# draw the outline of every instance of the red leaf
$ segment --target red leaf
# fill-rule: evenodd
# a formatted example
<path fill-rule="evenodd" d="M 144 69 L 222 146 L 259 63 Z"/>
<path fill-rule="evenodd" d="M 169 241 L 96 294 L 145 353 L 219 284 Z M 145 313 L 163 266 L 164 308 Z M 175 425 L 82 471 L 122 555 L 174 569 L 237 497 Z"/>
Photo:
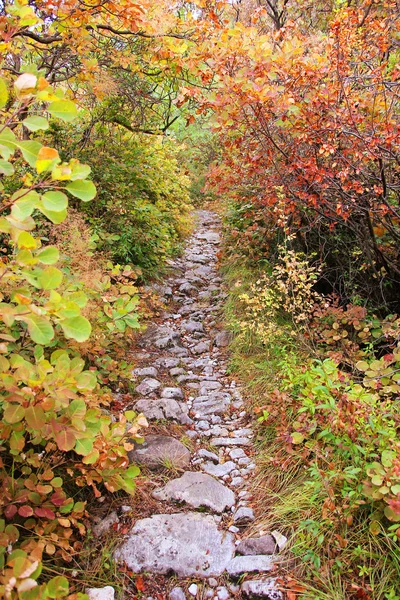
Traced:
<path fill-rule="evenodd" d="M 18 514 L 22 517 L 26 518 L 31 516 L 35 513 L 34 512 L 31 506 L 26 505 L 22 505 L 18 510 Z"/>
<path fill-rule="evenodd" d="M 11 504 L 11 505 L 6 506 L 4 510 L 4 515 L 5 515 L 7 519 L 12 519 L 15 515 L 17 512 L 17 508 L 16 506 Z"/>
<path fill-rule="evenodd" d="M 52 510 L 48 508 L 38 507 L 39 508 L 35 508 L 35 515 L 41 518 L 45 518 L 51 520 L 55 519 L 55 514 Z"/>

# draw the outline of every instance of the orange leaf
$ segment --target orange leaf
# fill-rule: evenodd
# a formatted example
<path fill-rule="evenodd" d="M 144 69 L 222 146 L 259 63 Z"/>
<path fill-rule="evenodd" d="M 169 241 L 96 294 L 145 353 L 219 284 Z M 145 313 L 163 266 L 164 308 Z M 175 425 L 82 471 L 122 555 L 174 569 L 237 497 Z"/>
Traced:
<path fill-rule="evenodd" d="M 59 158 L 59 154 L 57 150 L 53 148 L 43 146 L 40 150 L 38 154 L 38 160 L 53 160 Z"/>

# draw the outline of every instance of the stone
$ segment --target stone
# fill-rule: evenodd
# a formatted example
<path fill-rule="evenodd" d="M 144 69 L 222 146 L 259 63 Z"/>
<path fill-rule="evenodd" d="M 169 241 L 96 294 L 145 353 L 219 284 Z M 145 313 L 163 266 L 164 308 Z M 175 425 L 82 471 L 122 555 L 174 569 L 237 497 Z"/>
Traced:
<path fill-rule="evenodd" d="M 243 449 L 241 448 L 235 448 L 231 450 L 230 449 L 229 455 L 232 459 L 236 459 L 244 457 L 246 457 L 246 455 Z"/>
<path fill-rule="evenodd" d="M 204 342 L 200 342 L 197 344 L 191 349 L 193 354 L 198 355 L 203 354 L 209 351 L 209 344 Z"/>
<path fill-rule="evenodd" d="M 156 419 L 158 420 L 171 418 L 176 420 L 183 424 L 189 424 L 190 422 L 187 417 L 188 407 L 183 403 L 179 403 L 174 399 L 159 398 L 161 399 L 142 399 L 135 403 L 135 408 L 137 412 L 143 412 L 147 419 Z"/>
<path fill-rule="evenodd" d="M 249 556 L 237 556 L 230 561 L 226 567 L 227 572 L 232 576 L 238 576 L 244 573 L 265 572 L 272 570 L 274 566 L 274 562 L 272 556 L 260 555 L 253 555 Z"/>
<path fill-rule="evenodd" d="M 149 518 L 138 520 L 125 541 L 115 552 L 115 557 L 118 562 L 124 562 L 130 570 L 136 573 L 144 571 L 159 574 L 167 574 L 173 571 L 179 578 L 196 577 L 204 578 L 220 576 L 226 571 L 227 565 L 231 563 L 235 547 L 232 534 L 218 530 L 218 520 L 211 515 L 189 512 L 190 513 L 156 514 Z"/>
<path fill-rule="evenodd" d="M 198 456 L 202 458 L 206 458 L 216 463 L 219 463 L 219 456 L 216 454 L 205 449 L 200 449 L 197 453 Z"/>
<path fill-rule="evenodd" d="M 135 390 L 138 394 L 146 396 L 152 393 L 156 390 L 161 386 L 161 383 L 157 380 L 153 378 L 146 378 L 137 386 L 136 386 Z"/>
<path fill-rule="evenodd" d="M 142 347 L 146 347 L 149 345 L 153 345 L 161 349 L 170 347 L 176 345 L 180 338 L 179 334 L 168 326 L 158 325 L 153 324 L 148 326 L 147 330 L 142 335 L 139 342 Z"/>
<path fill-rule="evenodd" d="M 215 479 L 208 475 L 198 472 L 185 472 L 181 478 L 169 481 L 162 489 L 155 490 L 152 495 L 159 500 L 171 500 L 179 502 L 184 502 L 195 508 L 203 507 L 207 507 L 216 512 L 221 513 L 227 508 L 231 508 L 235 502 L 235 495 L 231 490 Z"/>
<path fill-rule="evenodd" d="M 222 464 L 217 464 L 217 465 L 213 463 L 208 461 L 208 462 L 202 465 L 202 469 L 207 473 L 215 477 L 223 477 L 231 472 L 236 466 L 234 462 L 228 461 Z"/>
<path fill-rule="evenodd" d="M 170 370 L 169 372 L 171 376 L 177 376 L 181 375 L 185 373 L 185 371 L 183 368 L 179 367 L 175 367 L 171 369 Z"/>
<path fill-rule="evenodd" d="M 101 537 L 110 530 L 112 526 L 119 523 L 119 518 L 116 512 L 117 511 L 113 511 L 95 525 L 93 526 L 92 530 L 94 537 Z"/>
<path fill-rule="evenodd" d="M 217 347 L 225 347 L 229 345 L 232 339 L 232 336 L 230 332 L 226 331 L 223 331 L 219 333 L 215 336 L 214 343 Z"/>
<path fill-rule="evenodd" d="M 188 592 L 194 597 L 198 596 L 197 595 L 198 589 L 198 585 L 196 584 L 191 584 L 188 589 Z"/>
<path fill-rule="evenodd" d="M 89 598 L 89 600 L 114 600 L 115 596 L 115 589 L 111 586 L 106 586 L 102 588 L 86 588 L 85 591 Z"/>
<path fill-rule="evenodd" d="M 266 598 L 269 600 L 283 600 L 284 596 L 277 588 L 277 582 L 276 578 L 270 578 L 266 579 L 259 579 L 247 581 L 242 584 L 241 589 L 244 595 L 251 598 L 255 597 L 260 598 Z"/>
<path fill-rule="evenodd" d="M 222 388 L 222 384 L 220 382 L 211 380 L 205 380 L 200 383 L 201 394 L 205 394 L 210 390 L 217 390 Z"/>
<path fill-rule="evenodd" d="M 132 374 L 139 377 L 146 376 L 153 377 L 157 377 L 158 373 L 157 369 L 154 367 L 146 367 L 144 368 L 137 368 L 133 370 Z"/>
<path fill-rule="evenodd" d="M 235 512 L 234 516 L 234 520 L 235 524 L 247 524 L 254 521 L 255 519 L 254 513 L 252 509 L 248 507 L 242 506 Z"/>
<path fill-rule="evenodd" d="M 172 437 L 163 435 L 147 435 L 144 444 L 137 444 L 128 454 L 130 460 L 135 463 L 146 466 L 151 469 L 158 469 L 163 467 L 169 465 L 175 468 L 186 468 L 190 462 L 190 452 L 180 441 Z"/>
<path fill-rule="evenodd" d="M 237 548 L 237 552 L 242 555 L 271 555 L 275 553 L 277 549 L 277 544 L 273 536 L 268 534 L 262 536 L 258 538 L 249 538 L 241 540 Z"/>
<path fill-rule="evenodd" d="M 217 232 L 209 231 L 204 231 L 206 232 L 199 233 L 197 237 L 202 240 L 204 240 L 209 243 L 212 244 L 216 244 L 220 243 L 221 239 L 219 234 Z"/>
<path fill-rule="evenodd" d="M 214 578 L 209 578 L 208 581 L 208 585 L 212 588 L 214 588 L 218 586 L 218 581 Z"/>
<path fill-rule="evenodd" d="M 182 392 L 181 388 L 177 387 L 167 387 L 162 390 L 161 395 L 162 398 L 173 399 L 179 399 L 179 400 L 184 398 L 183 392 Z"/>
<path fill-rule="evenodd" d="M 214 438 L 211 440 L 211 444 L 215 446 L 245 446 L 250 444 L 250 440 L 247 438 L 237 438 L 221 437 L 223 438 L 217 437 L 219 438 Z"/>
<path fill-rule="evenodd" d="M 217 596 L 219 600 L 227 600 L 230 598 L 230 594 L 227 588 L 220 586 L 217 590 Z"/>
<path fill-rule="evenodd" d="M 201 418 L 207 417 L 207 415 L 216 414 L 221 414 L 225 413 L 229 406 L 230 399 L 230 395 L 226 393 L 217 392 L 209 395 L 201 395 L 195 398 L 193 402 L 193 407 L 197 415 Z"/>
<path fill-rule="evenodd" d="M 161 367 L 167 368 L 167 369 L 171 368 L 176 367 L 178 366 L 180 362 L 180 358 L 160 358 L 155 361 L 155 364 L 159 365 Z"/>
<path fill-rule="evenodd" d="M 182 588 L 180 587 L 176 587 L 172 589 L 168 596 L 169 600 L 186 600 L 186 596 Z"/>
<path fill-rule="evenodd" d="M 244 479 L 241 477 L 233 477 L 230 483 L 231 486 L 234 487 L 241 487 L 244 483 Z"/>
<path fill-rule="evenodd" d="M 197 321 L 186 321 L 188 322 L 182 324 L 183 329 L 186 331 L 191 333 L 196 332 L 203 332 L 204 330 L 203 324 Z"/>
<path fill-rule="evenodd" d="M 279 551 L 282 551 L 286 545 L 288 540 L 285 536 L 278 531 L 276 530 L 275 530 L 271 532 L 271 534 L 275 540 L 279 548 Z"/>

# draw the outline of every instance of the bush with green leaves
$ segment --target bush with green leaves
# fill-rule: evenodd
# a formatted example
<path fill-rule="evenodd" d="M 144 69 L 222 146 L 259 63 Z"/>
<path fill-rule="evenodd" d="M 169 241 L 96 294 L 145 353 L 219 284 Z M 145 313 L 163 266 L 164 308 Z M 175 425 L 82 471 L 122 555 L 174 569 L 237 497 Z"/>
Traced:
<path fill-rule="evenodd" d="M 74 102 L 59 88 L 55 90 L 37 71 L 21 74 L 13 83 L 0 78 L 0 147 L 1 199 L 0 234 L 6 251 L 0 262 L 0 385 L 0 597 L 27 600 L 65 597 L 69 595 L 68 581 L 61 576 L 50 579 L 42 576 L 43 555 L 67 561 L 81 548 L 80 536 L 85 533 L 84 518 L 88 488 L 98 497 L 102 490 L 133 492 L 139 468 L 129 465 L 127 451 L 132 447 L 127 438 L 139 438 L 139 428 L 146 425 L 145 419 L 132 413 L 121 414 L 115 422 L 101 408 L 110 395 L 98 385 L 97 371 L 87 365 L 78 350 L 79 343 L 87 341 L 91 333 L 91 323 L 81 312 L 96 294 L 95 290 L 85 293 L 84 285 L 78 290 L 55 245 L 47 245 L 37 226 L 45 220 L 57 225 L 66 219 L 69 197 L 86 202 L 95 198 L 96 188 L 89 179 L 90 167 L 75 159 L 63 163 L 57 150 L 42 144 L 40 136 L 49 126 L 48 115 L 69 123 L 79 114 Z M 104 326 L 122 319 L 125 326 L 137 327 L 136 300 L 111 298 L 104 316 Z M 85 594 L 71 594 L 70 599 L 84 598 Z"/>

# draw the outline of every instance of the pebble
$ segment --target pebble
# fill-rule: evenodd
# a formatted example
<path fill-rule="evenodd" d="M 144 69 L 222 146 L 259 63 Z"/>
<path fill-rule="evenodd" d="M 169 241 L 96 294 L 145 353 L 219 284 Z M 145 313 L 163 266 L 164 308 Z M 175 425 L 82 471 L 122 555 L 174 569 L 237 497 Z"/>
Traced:
<path fill-rule="evenodd" d="M 188 592 L 194 597 L 196 597 L 198 590 L 198 585 L 196 584 L 191 584 L 188 589 Z"/>

